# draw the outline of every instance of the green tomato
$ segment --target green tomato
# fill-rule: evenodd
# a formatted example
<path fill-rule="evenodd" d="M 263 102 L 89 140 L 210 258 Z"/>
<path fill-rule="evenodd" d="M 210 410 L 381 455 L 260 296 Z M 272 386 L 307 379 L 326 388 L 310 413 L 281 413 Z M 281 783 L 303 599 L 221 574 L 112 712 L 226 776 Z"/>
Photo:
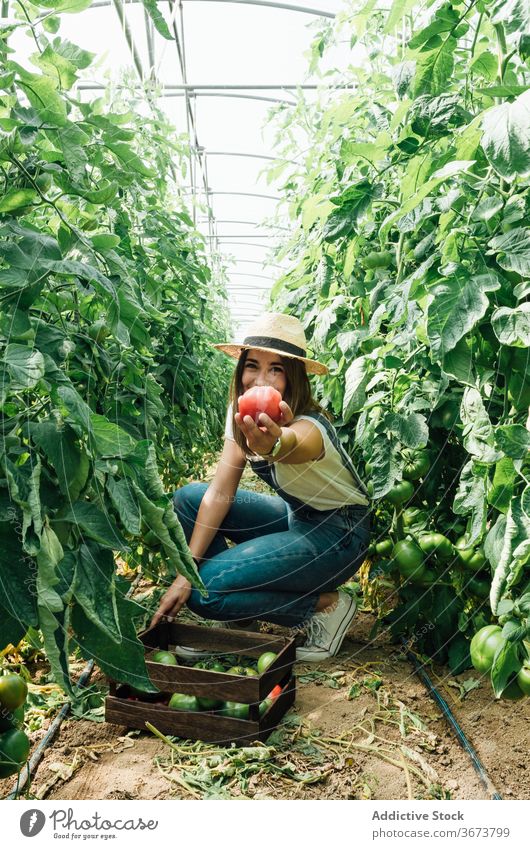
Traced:
<path fill-rule="evenodd" d="M 365 256 L 361 261 L 365 269 L 387 268 L 392 264 L 393 258 L 393 254 L 389 251 L 372 251 Z"/>
<path fill-rule="evenodd" d="M 150 659 L 153 661 L 161 664 L 175 666 L 179 664 L 176 658 L 170 651 L 160 650 L 155 652 Z"/>
<path fill-rule="evenodd" d="M 454 554 L 454 549 L 450 540 L 442 534 L 435 532 L 428 532 L 420 536 L 418 541 L 421 549 L 428 556 L 433 555 L 438 559 L 443 561 L 451 559 Z"/>
<path fill-rule="evenodd" d="M 246 667 L 245 667 L 241 665 L 231 666 L 227 671 L 227 674 L 237 675 L 244 676 L 247 674 L 246 671 Z"/>
<path fill-rule="evenodd" d="M 99 344 L 103 342 L 107 338 L 109 334 L 109 329 L 104 319 L 98 319 L 89 326 L 88 330 L 88 334 L 92 340 Z"/>
<path fill-rule="evenodd" d="M 261 654 L 257 662 L 257 670 L 259 674 L 263 674 L 270 665 L 276 660 L 277 654 L 273 652 L 266 652 Z"/>
<path fill-rule="evenodd" d="M 223 705 L 223 701 L 218 699 L 203 697 L 197 697 L 197 701 L 200 709 L 203 710 L 216 710 Z"/>
<path fill-rule="evenodd" d="M 376 543 L 375 548 L 376 553 L 383 557 L 388 557 L 392 552 L 394 544 L 391 539 L 387 538 L 378 543 Z"/>
<path fill-rule="evenodd" d="M 26 681 L 20 676 L 14 673 L 10 673 L 0 677 L 0 707 L 7 709 L 9 711 L 13 711 L 24 703 L 26 699 L 28 690 Z"/>
<path fill-rule="evenodd" d="M 475 669 L 482 673 L 486 673 L 491 669 L 497 649 L 505 642 L 501 627 L 497 625 L 489 625 L 480 629 L 474 636 L 471 641 L 470 648 L 471 661 Z"/>
<path fill-rule="evenodd" d="M 530 696 L 530 661 L 525 661 L 523 666 L 517 675 L 516 681 L 521 690 L 526 696 Z"/>
<path fill-rule="evenodd" d="M 403 470 L 403 476 L 406 480 L 415 481 L 425 477 L 431 466 L 431 462 L 429 452 L 425 450 L 404 453 L 406 458 L 406 463 Z"/>
<path fill-rule="evenodd" d="M 180 693 L 173 693 L 170 699 L 168 707 L 174 710 L 192 712 L 199 711 L 201 708 L 199 702 L 196 696 Z"/>
<path fill-rule="evenodd" d="M 260 702 L 259 707 L 259 716 L 262 717 L 267 711 L 273 703 L 274 700 L 271 698 L 267 698 Z"/>
<path fill-rule="evenodd" d="M 218 661 L 211 659 L 199 661 L 194 664 L 193 668 L 201 669 L 206 670 L 217 672 L 225 672 L 225 667 Z"/>
<path fill-rule="evenodd" d="M 385 497 L 389 502 L 395 506 L 401 505 L 407 501 L 413 496 L 414 490 L 413 484 L 409 481 L 403 480 L 399 482 L 389 491 Z"/>
<path fill-rule="evenodd" d="M 428 515 L 426 511 L 416 507 L 408 507 L 402 512 L 403 523 L 405 527 L 418 526 L 425 526 L 428 521 Z"/>
<path fill-rule="evenodd" d="M 436 583 L 438 577 L 434 571 L 430 569 L 425 569 L 421 577 L 422 578 L 416 582 L 421 586 L 425 586 L 426 587 L 431 586 Z"/>
<path fill-rule="evenodd" d="M 253 677 L 258 676 L 259 673 L 253 667 L 247 666 L 248 667 L 244 667 L 246 677 Z"/>
<path fill-rule="evenodd" d="M 249 705 L 244 703 L 239 703 L 231 701 L 226 701 L 220 712 L 223 715 L 240 719 L 249 719 Z"/>
<path fill-rule="evenodd" d="M 424 554 L 414 541 L 408 539 L 404 539 L 397 542 L 393 549 L 392 556 L 393 560 L 397 565 L 400 573 L 404 578 L 411 579 L 418 581 L 423 578 L 425 571 Z"/>
<path fill-rule="evenodd" d="M 0 778 L 5 778 L 18 772 L 27 761 L 30 749 L 30 742 L 26 734 L 22 731 L 18 729 L 11 729 L 0 735 Z"/>

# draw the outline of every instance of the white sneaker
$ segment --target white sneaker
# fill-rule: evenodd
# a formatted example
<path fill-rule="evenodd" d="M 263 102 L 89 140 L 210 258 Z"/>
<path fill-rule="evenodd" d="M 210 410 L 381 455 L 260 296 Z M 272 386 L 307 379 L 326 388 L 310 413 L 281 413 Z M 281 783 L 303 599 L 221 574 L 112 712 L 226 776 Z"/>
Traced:
<path fill-rule="evenodd" d="M 322 612 L 314 614 L 309 621 L 306 631 L 307 638 L 305 643 L 296 649 L 296 661 L 316 662 L 324 660 L 337 654 L 346 635 L 349 627 L 356 613 L 357 603 L 355 599 L 346 593 L 339 591 L 337 604 L 331 612 Z"/>
<path fill-rule="evenodd" d="M 175 653 L 180 656 L 192 660 L 194 659 L 199 660 L 205 657 L 212 657 L 218 654 L 225 654 L 228 652 L 218 652 L 210 650 L 202 650 L 184 646 L 175 646 Z M 238 621 L 218 621 L 213 627 L 218 628 L 239 631 L 259 632 L 260 626 L 259 621 L 255 620 L 248 624 L 241 625 Z"/>

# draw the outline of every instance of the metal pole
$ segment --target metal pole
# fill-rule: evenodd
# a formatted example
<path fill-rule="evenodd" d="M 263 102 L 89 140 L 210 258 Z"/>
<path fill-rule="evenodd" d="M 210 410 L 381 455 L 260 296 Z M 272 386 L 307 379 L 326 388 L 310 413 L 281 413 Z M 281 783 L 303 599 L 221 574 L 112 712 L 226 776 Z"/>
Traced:
<path fill-rule="evenodd" d="M 125 13 L 121 0 L 111 0 L 115 8 L 123 28 L 124 35 L 128 45 L 137 71 L 142 81 L 144 80 L 144 75 L 141 60 L 135 46 L 132 34 Z"/>
<path fill-rule="evenodd" d="M 144 15 L 146 36 L 150 68 L 149 76 L 154 81 L 156 80 L 155 63 L 155 49 L 154 42 L 153 23 L 145 8 L 144 10 Z"/>
<path fill-rule="evenodd" d="M 294 101 L 283 98 L 272 98 L 258 95 L 208 92 L 193 92 L 194 98 L 201 97 L 216 97 L 231 98 L 261 101 L 273 103 L 284 103 L 292 105 L 297 105 Z M 176 91 L 176 86 L 168 84 L 163 89 L 160 96 L 169 98 L 174 97 L 186 97 L 186 92 L 182 91 Z M 91 91 L 105 90 L 105 86 L 101 84 L 79 84 L 76 89 Z"/>
<path fill-rule="evenodd" d="M 276 9 L 280 9 L 313 15 L 319 17 L 324 17 L 332 19 L 336 17 L 335 13 L 303 6 L 283 3 L 271 2 L 268 0 L 194 0 L 196 2 L 222 2 L 239 4 L 244 5 L 256 5 Z M 97 0 L 92 4 L 91 8 L 104 7 L 110 5 L 110 0 Z M 131 3 L 137 3 L 142 2 L 142 0 L 127 0 Z M 185 0 L 188 2 L 193 2 L 193 0 Z"/>

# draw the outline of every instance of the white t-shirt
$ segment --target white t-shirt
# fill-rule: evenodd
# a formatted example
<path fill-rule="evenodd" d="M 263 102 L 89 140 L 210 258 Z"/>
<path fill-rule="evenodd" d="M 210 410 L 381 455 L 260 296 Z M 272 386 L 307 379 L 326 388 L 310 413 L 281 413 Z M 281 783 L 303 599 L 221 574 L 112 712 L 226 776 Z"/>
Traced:
<path fill-rule="evenodd" d="M 324 455 L 321 459 L 295 464 L 277 462 L 273 464 L 272 478 L 279 488 L 289 495 L 317 510 L 333 510 L 348 504 L 369 505 L 369 500 L 358 484 L 352 472 L 348 467 L 340 451 L 335 447 L 329 434 L 330 430 L 338 441 L 335 430 L 329 422 L 324 423 L 310 415 L 298 415 L 293 421 L 308 419 L 320 430 L 323 439 Z M 225 429 L 225 438 L 234 440 L 232 420 L 232 408 L 229 404 Z M 247 454 L 247 459 L 254 463 L 262 460 L 260 456 Z"/>

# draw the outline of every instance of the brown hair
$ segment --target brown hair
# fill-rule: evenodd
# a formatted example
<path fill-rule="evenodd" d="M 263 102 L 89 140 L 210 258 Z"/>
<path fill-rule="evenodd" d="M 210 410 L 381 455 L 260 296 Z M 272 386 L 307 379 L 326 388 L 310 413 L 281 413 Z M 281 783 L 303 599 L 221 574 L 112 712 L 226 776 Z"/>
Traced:
<path fill-rule="evenodd" d="M 285 371 L 286 385 L 283 399 L 290 407 L 295 417 L 311 411 L 319 412 L 331 420 L 331 416 L 312 396 L 311 387 L 304 363 L 294 358 L 279 356 Z M 235 421 L 235 413 L 237 412 L 239 396 L 243 394 L 242 377 L 249 349 L 243 349 L 232 378 L 230 389 L 230 401 L 232 405 L 232 422 L 234 439 L 245 454 L 251 453 L 245 438 Z"/>

